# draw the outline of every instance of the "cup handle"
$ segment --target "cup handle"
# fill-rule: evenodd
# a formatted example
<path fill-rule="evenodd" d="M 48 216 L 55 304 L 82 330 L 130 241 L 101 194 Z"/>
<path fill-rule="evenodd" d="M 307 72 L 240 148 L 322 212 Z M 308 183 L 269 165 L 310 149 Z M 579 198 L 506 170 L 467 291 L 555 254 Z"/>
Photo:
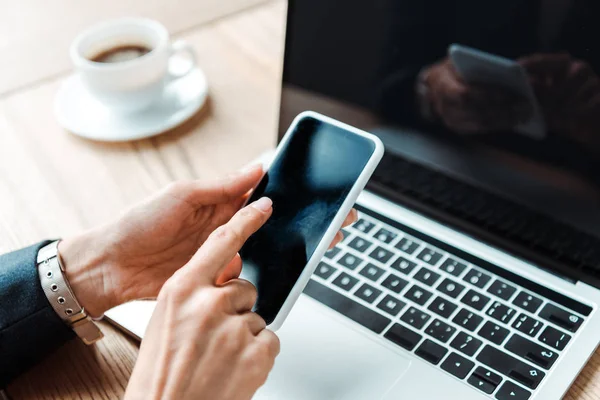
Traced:
<path fill-rule="evenodd" d="M 193 48 L 186 42 L 182 40 L 178 40 L 171 44 L 171 56 L 169 57 L 169 61 L 173 57 L 178 54 L 186 54 L 190 61 L 189 66 L 184 72 L 174 73 L 169 70 L 167 78 L 167 83 L 181 78 L 187 75 L 192 72 L 195 67 L 197 63 L 197 59 L 196 54 Z"/>

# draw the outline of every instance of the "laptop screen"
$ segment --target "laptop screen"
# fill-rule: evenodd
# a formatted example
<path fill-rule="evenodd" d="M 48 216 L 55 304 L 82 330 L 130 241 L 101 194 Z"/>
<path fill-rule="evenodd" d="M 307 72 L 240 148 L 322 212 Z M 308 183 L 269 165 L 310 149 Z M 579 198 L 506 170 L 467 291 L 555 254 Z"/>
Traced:
<path fill-rule="evenodd" d="M 451 214 L 449 220 L 464 222 L 512 240 L 523 235 L 526 246 L 534 250 L 555 249 L 557 259 L 567 253 L 571 265 L 598 267 L 593 249 L 584 254 L 600 236 L 600 23 L 600 1 L 591 0 L 289 0 L 280 123 L 280 136 L 296 114 L 309 108 L 379 135 L 386 145 L 387 155 L 371 181 L 371 187 L 419 209 L 435 210 L 436 215 Z"/>

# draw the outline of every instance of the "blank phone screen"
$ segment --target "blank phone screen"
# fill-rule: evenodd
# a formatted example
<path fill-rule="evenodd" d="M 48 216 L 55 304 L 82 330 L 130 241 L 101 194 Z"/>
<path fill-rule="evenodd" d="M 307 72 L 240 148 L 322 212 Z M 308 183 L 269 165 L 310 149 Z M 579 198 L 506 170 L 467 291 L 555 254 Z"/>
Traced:
<path fill-rule="evenodd" d="M 265 195 L 273 200 L 273 214 L 263 227 L 248 239 L 240 252 L 243 262 L 242 278 L 247 279 L 255 285 L 258 291 L 258 298 L 254 309 L 268 324 L 272 323 L 316 249 L 347 196 L 375 150 L 375 142 L 344 129 L 313 118 L 303 118 L 296 126 L 291 136 L 271 165 L 268 171 L 251 196 L 250 203 Z"/>

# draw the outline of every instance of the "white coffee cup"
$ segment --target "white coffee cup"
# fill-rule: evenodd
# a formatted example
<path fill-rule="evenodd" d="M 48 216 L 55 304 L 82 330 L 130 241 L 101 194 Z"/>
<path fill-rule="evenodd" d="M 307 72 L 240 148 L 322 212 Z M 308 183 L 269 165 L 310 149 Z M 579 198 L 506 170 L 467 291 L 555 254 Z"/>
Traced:
<path fill-rule="evenodd" d="M 171 43 L 167 29 L 161 24 L 153 20 L 142 18 L 120 18 L 95 25 L 80 34 L 71 45 L 70 56 L 83 83 L 91 95 L 113 111 L 129 113 L 139 111 L 147 107 L 162 95 L 165 85 L 190 73 L 194 68 L 196 61 L 195 53 L 189 45 L 180 41 Z M 131 60 L 110 63 L 91 61 L 98 55 L 109 50 L 125 46 L 140 46 L 151 50 L 147 53 Z M 176 74 L 168 70 L 169 61 L 175 53 L 186 53 L 190 60 L 189 68 Z"/>

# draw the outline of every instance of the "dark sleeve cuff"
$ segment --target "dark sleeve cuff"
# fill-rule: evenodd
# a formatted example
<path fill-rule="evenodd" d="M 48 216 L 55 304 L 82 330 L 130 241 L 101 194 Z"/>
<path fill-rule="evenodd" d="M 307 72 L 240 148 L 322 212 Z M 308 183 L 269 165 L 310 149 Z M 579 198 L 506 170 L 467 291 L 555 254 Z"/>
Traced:
<path fill-rule="evenodd" d="M 51 241 L 45 241 L 35 245 L 0 256 L 0 388 L 5 386 L 18 375 L 26 370 L 62 344 L 74 336 L 74 332 L 59 317 L 51 307 L 43 291 L 38 277 L 36 261 L 39 249 Z"/>

